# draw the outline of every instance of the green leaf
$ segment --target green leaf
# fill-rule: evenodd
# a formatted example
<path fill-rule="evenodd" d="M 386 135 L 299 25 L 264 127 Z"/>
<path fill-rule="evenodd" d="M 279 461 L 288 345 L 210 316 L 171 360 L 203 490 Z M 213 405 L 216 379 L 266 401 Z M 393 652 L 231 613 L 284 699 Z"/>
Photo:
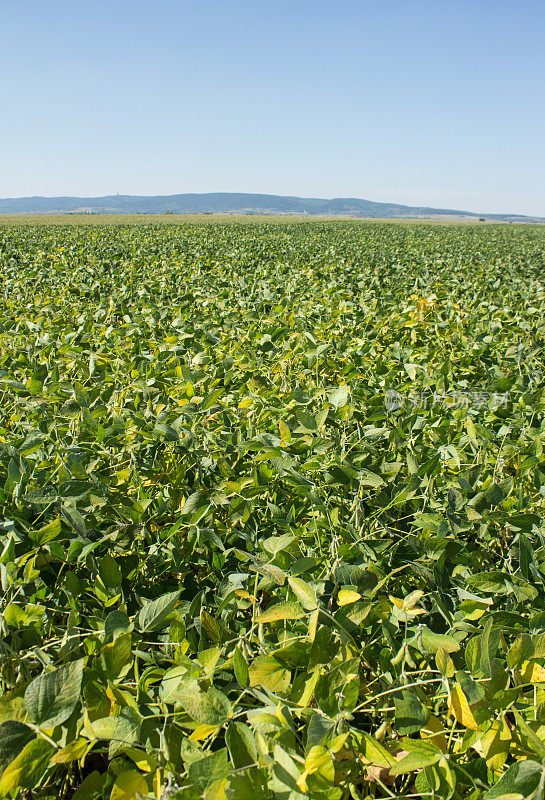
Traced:
<path fill-rule="evenodd" d="M 11 720 L 0 723 L 0 773 L 7 767 L 31 740 L 35 738 L 36 734 L 26 725 L 20 722 L 14 720 Z"/>
<path fill-rule="evenodd" d="M 216 781 L 220 780 L 228 775 L 229 769 L 227 750 L 224 748 L 194 762 L 189 766 L 188 775 L 190 781 L 202 790 Z"/>
<path fill-rule="evenodd" d="M 138 619 L 140 630 L 144 632 L 158 629 L 165 626 L 167 618 L 177 605 L 180 595 L 180 591 L 175 591 L 164 595 L 154 600 L 147 602 L 139 612 Z"/>
<path fill-rule="evenodd" d="M 335 581 L 342 586 L 356 586 L 359 591 L 364 593 L 371 590 L 377 586 L 378 582 L 378 577 L 374 572 L 361 566 L 341 561 L 335 565 L 334 572 Z"/>
<path fill-rule="evenodd" d="M 453 653 L 460 650 L 460 643 L 454 636 L 447 634 L 439 634 L 432 631 L 424 625 L 412 644 L 424 653 L 437 653 L 441 648 L 447 653 Z"/>
<path fill-rule="evenodd" d="M 200 509 L 209 504 L 209 495 L 204 491 L 200 490 L 191 494 L 185 501 L 182 511 L 182 516 L 188 516 L 193 514 Z"/>
<path fill-rule="evenodd" d="M 249 675 L 248 666 L 239 645 L 236 646 L 233 657 L 235 675 L 240 687 L 245 688 L 249 686 Z"/>
<path fill-rule="evenodd" d="M 493 483 L 490 487 L 485 494 L 487 502 L 491 505 L 494 506 L 498 505 L 503 499 L 504 495 L 502 488 L 497 484 Z"/>
<path fill-rule="evenodd" d="M 4 488 L 7 493 L 13 493 L 16 488 L 22 480 L 23 474 L 20 461 L 19 459 L 11 458 L 8 464 L 7 477 Z"/>
<path fill-rule="evenodd" d="M 268 788 L 272 791 L 274 798 L 285 798 L 291 800 L 303 800 L 307 795 L 300 790 L 297 783 L 301 775 L 299 768 L 288 752 L 282 748 L 279 744 L 275 744 L 273 754 L 272 779 L 269 779 Z"/>
<path fill-rule="evenodd" d="M 423 796 L 431 795 L 433 797 L 439 797 L 447 799 L 453 796 L 456 782 L 455 774 L 450 767 L 447 759 L 443 756 L 437 763 L 427 766 L 416 776 L 415 785 L 416 790 L 422 793 Z"/>
<path fill-rule="evenodd" d="M 41 370 L 37 370 L 26 382 L 25 387 L 32 395 L 37 395 L 41 393 L 43 388 L 43 381 L 45 376 Z"/>
<path fill-rule="evenodd" d="M 426 707 L 422 704 L 415 692 L 407 690 L 400 696 L 394 697 L 395 711 L 395 725 L 398 732 L 403 735 L 414 733 L 421 730 L 427 722 L 429 718 L 429 712 Z"/>
<path fill-rule="evenodd" d="M 219 388 L 207 395 L 203 400 L 201 406 L 201 410 L 203 411 L 207 410 L 213 406 L 219 398 L 223 395 L 225 391 L 223 388 Z"/>
<path fill-rule="evenodd" d="M 360 483 L 363 486 L 374 488 L 379 488 L 385 483 L 382 477 L 368 470 L 364 469 L 359 471 L 357 476 Z"/>
<path fill-rule="evenodd" d="M 87 534 L 86 524 L 82 516 L 75 506 L 65 505 L 61 510 L 61 514 L 62 516 L 76 534 L 81 537 L 85 537 Z"/>
<path fill-rule="evenodd" d="M 228 784 L 225 790 L 227 800 L 271 800 L 271 795 L 267 788 L 264 771 L 254 768 L 230 775 Z M 279 799 L 282 796 L 278 795 Z"/>
<path fill-rule="evenodd" d="M 348 401 L 348 388 L 345 384 L 336 389 L 331 392 L 328 396 L 328 401 L 334 406 L 335 410 L 345 406 Z"/>
<path fill-rule="evenodd" d="M 315 417 L 307 412 L 297 409 L 296 414 L 297 419 L 302 427 L 306 430 L 312 432 L 317 432 L 317 423 Z"/>
<path fill-rule="evenodd" d="M 27 503 L 37 505 L 49 505 L 55 501 L 58 497 L 57 493 L 54 489 L 38 488 L 28 492 L 24 496 Z"/>
<path fill-rule="evenodd" d="M 57 538 L 61 534 L 62 530 L 61 521 L 59 517 L 55 519 L 42 528 L 36 531 L 29 531 L 29 538 L 36 544 L 41 546 Z"/>
<path fill-rule="evenodd" d="M 442 751 L 432 743 L 426 742 L 420 742 L 416 740 L 411 740 L 410 745 L 405 739 L 401 744 L 406 747 L 410 746 L 410 750 L 406 756 L 394 765 L 390 767 L 389 772 L 392 777 L 409 773 L 423 768 L 436 763 L 443 757 Z"/>
<path fill-rule="evenodd" d="M 119 676 L 125 666 L 130 663 L 132 659 L 131 640 L 131 632 L 126 632 L 121 634 L 112 642 L 103 646 L 101 657 L 104 670 L 108 679 L 113 681 Z"/>
<path fill-rule="evenodd" d="M 531 566 L 535 564 L 536 558 L 531 544 L 527 537 L 521 533 L 519 535 L 519 562 L 521 573 L 526 580 L 532 580 L 533 576 L 531 570 Z"/>
<path fill-rule="evenodd" d="M 5 609 L 4 614 L 5 623 L 12 628 L 21 629 L 28 627 L 35 627 L 40 626 L 45 612 L 45 607 L 41 605 L 28 604 L 23 608 L 14 603 L 10 603 Z"/>
<path fill-rule="evenodd" d="M 104 622 L 104 641 L 107 642 L 115 639 L 122 634 L 130 631 L 132 624 L 129 618 L 125 612 L 117 610 L 109 613 Z"/>
<path fill-rule="evenodd" d="M 116 588 L 121 584 L 122 578 L 121 569 L 115 560 L 109 555 L 107 555 L 101 559 L 99 571 L 100 577 L 105 586 L 109 588 Z"/>
<path fill-rule="evenodd" d="M 225 735 L 225 739 L 233 765 L 236 769 L 246 767 L 257 762 L 258 755 L 254 737 L 249 727 L 243 723 L 235 722 L 231 722 L 228 727 Z"/>
<path fill-rule="evenodd" d="M 364 732 L 360 734 L 358 731 L 357 741 L 359 750 L 366 761 L 372 764 L 383 768 L 388 769 L 397 763 L 393 755 L 373 737 Z"/>
<path fill-rule="evenodd" d="M 501 629 L 493 627 L 493 620 L 489 617 L 485 622 L 483 632 L 479 638 L 480 652 L 480 668 L 485 677 L 491 677 L 493 668 L 493 659 L 496 653 L 501 637 Z"/>
<path fill-rule="evenodd" d="M 68 499 L 74 502 L 86 498 L 94 487 L 92 483 L 82 480 L 71 480 L 65 482 L 59 486 L 58 492 L 60 497 L 64 499 Z"/>
<path fill-rule="evenodd" d="M 65 722 L 70 716 L 78 704 L 80 699 L 84 660 L 80 659 L 69 663 L 51 672 L 43 673 L 32 681 L 26 689 L 24 699 L 27 712 L 34 723 L 44 729 L 52 728 Z"/>
<path fill-rule="evenodd" d="M 113 758 L 126 747 L 138 742 L 139 738 L 140 728 L 142 720 L 136 711 L 130 707 L 123 707 L 117 717 L 115 717 L 115 726 L 110 741 L 108 753 L 109 760 Z"/>
<path fill-rule="evenodd" d="M 26 438 L 23 443 L 19 448 L 18 451 L 20 455 L 25 456 L 29 455 L 37 451 L 42 445 L 44 441 L 45 437 L 40 433 L 30 433 Z"/>
<path fill-rule="evenodd" d="M 545 762 L 545 744 L 527 723 L 518 711 L 514 710 L 515 719 L 517 723 L 519 736 L 521 733 L 526 741 L 526 746 Z"/>
<path fill-rule="evenodd" d="M 106 779 L 106 775 L 96 770 L 87 775 L 82 782 L 77 788 L 72 796 L 72 800 L 100 800 Z"/>
<path fill-rule="evenodd" d="M 175 694 L 176 699 L 196 722 L 207 725 L 220 725 L 227 721 L 231 712 L 231 704 L 225 694 L 213 687 L 203 692 L 195 680 L 191 680 L 180 685 Z"/>
<path fill-rule="evenodd" d="M 517 797 L 523 800 L 530 798 L 537 789 L 540 783 L 544 769 L 543 765 L 531 760 L 527 760 L 511 765 L 509 768 L 496 784 L 495 783 L 484 796 L 484 800 L 504 800 Z M 536 796 L 535 800 L 539 800 Z"/>

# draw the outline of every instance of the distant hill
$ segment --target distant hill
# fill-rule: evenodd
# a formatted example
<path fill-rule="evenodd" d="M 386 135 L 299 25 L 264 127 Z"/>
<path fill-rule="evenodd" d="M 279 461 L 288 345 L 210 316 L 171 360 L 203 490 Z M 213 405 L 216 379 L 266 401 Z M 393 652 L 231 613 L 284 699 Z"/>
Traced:
<path fill-rule="evenodd" d="M 319 199 L 261 194 L 231 193 L 209 193 L 205 194 L 183 194 L 160 196 L 142 196 L 116 195 L 100 197 L 29 197 L 0 199 L 0 214 L 57 214 L 85 212 L 113 214 L 141 213 L 146 214 L 196 214 L 200 213 L 300 215 L 338 217 L 421 219 L 430 218 L 449 218 L 476 219 L 483 217 L 488 220 L 511 222 L 545 222 L 545 218 L 511 214 L 480 214 L 458 210 L 408 206 L 390 203 L 383 203 L 354 198 Z"/>

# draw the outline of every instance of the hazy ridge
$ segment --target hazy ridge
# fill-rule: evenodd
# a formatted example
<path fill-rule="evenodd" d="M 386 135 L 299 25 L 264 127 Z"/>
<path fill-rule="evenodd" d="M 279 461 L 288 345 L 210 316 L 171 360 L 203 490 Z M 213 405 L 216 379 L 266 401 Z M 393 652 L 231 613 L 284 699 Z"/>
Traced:
<path fill-rule="evenodd" d="M 187 194 L 149 196 L 115 195 L 99 197 L 25 197 L 0 199 L 0 214 L 69 213 L 87 212 L 96 213 L 192 214 L 205 213 L 274 214 L 342 217 L 395 218 L 412 218 L 455 217 L 493 220 L 511 222 L 545 222 L 545 218 L 513 214 L 483 214 L 458 210 L 404 205 L 371 201 L 357 198 L 341 198 L 327 199 L 243 193 L 193 193 Z"/>

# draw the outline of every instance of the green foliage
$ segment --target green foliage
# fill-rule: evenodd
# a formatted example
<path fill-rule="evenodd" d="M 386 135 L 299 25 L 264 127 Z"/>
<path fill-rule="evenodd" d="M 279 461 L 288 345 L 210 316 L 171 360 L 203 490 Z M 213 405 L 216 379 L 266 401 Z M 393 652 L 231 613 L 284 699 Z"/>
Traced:
<path fill-rule="evenodd" d="M 0 312 L 0 797 L 123 800 L 142 796 L 216 800 L 395 797 L 471 798 L 542 797 L 545 784 L 545 491 L 544 232 L 538 228 L 275 222 L 257 224 L 0 228 L 3 279 Z"/>

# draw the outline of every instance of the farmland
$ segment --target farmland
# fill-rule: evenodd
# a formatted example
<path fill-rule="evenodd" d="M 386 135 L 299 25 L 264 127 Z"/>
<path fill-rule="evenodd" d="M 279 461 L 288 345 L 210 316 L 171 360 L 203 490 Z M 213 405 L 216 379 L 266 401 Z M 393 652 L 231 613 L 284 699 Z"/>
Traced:
<path fill-rule="evenodd" d="M 284 800 L 406 797 L 463 798 L 541 797 L 545 783 L 545 455 L 545 230 L 540 227 L 287 221 L 123 224 L 117 217 L 112 224 L 1 225 L 0 384 L 0 797 L 125 800 L 141 795 L 182 800 Z"/>

